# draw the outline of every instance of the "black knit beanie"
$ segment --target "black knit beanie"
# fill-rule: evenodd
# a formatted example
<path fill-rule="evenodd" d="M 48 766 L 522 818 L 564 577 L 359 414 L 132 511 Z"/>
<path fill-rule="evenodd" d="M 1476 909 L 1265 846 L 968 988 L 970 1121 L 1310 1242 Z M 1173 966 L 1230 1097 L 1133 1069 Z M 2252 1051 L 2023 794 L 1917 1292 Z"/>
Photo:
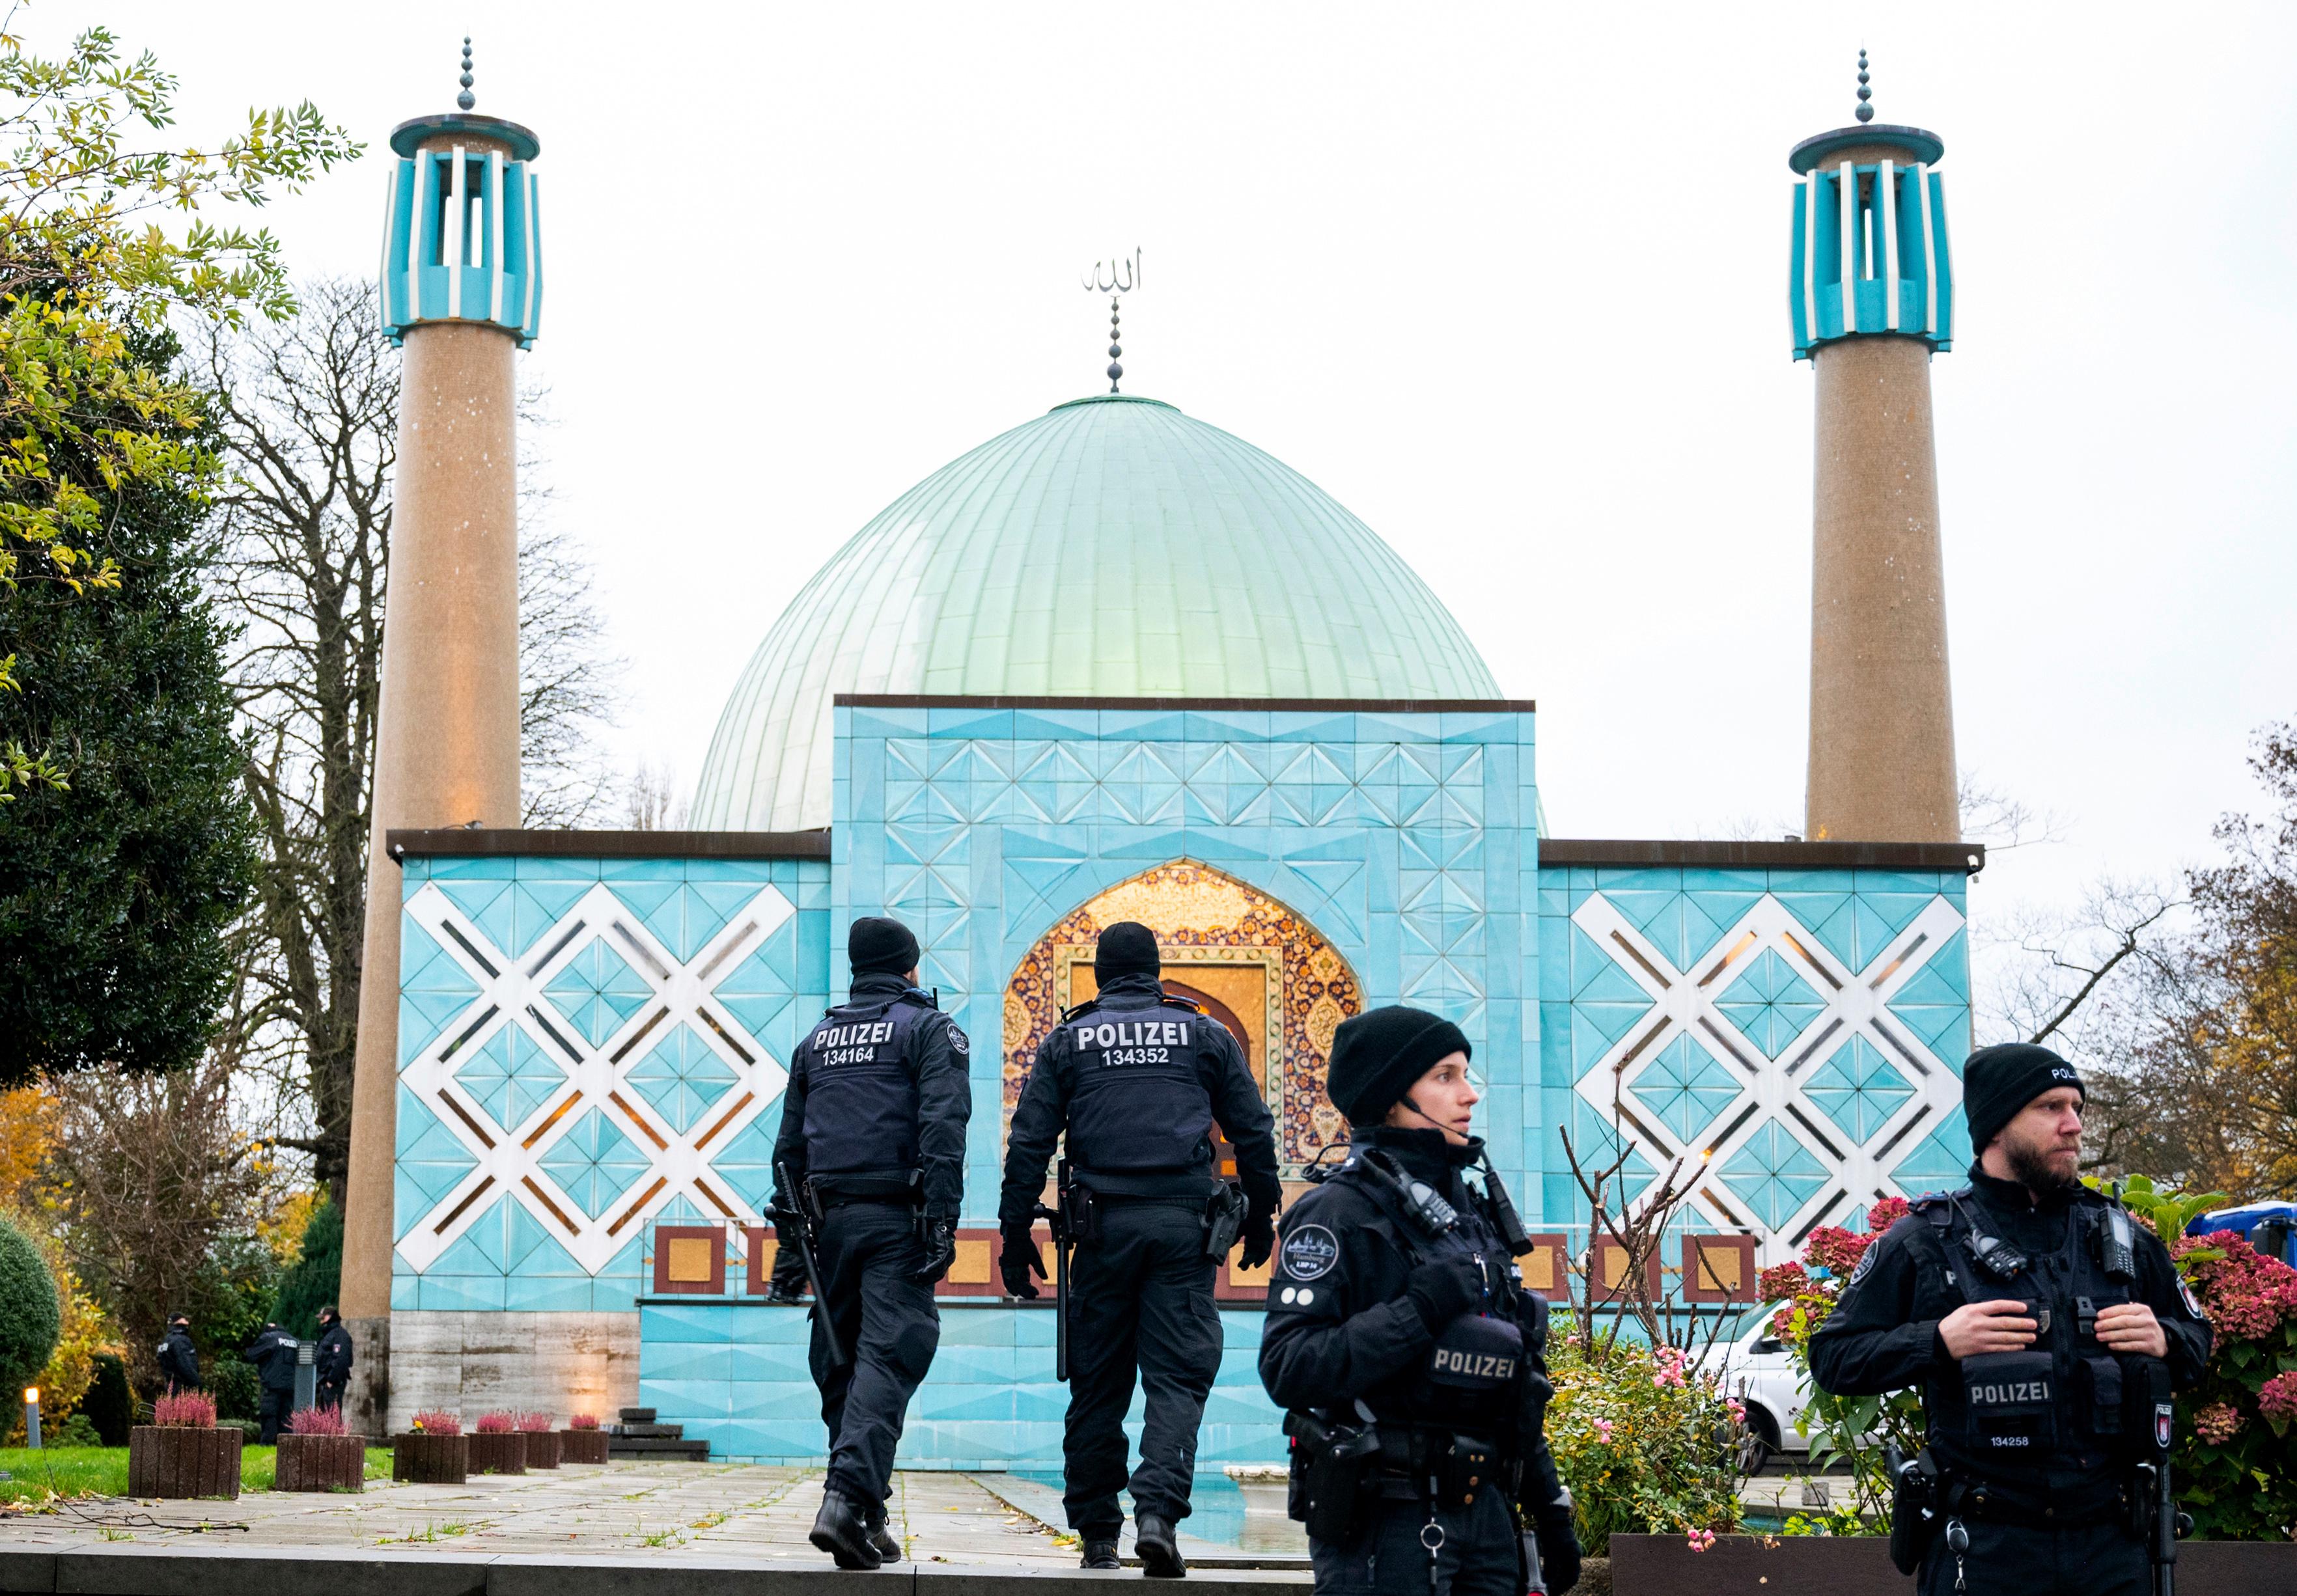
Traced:
<path fill-rule="evenodd" d="M 1472 1053 L 1468 1039 L 1455 1024 L 1439 1016 L 1406 1006 L 1390 1006 L 1373 1009 L 1342 1022 L 1337 1029 L 1330 1054 L 1326 1090 L 1332 1104 L 1357 1128 L 1376 1124 L 1436 1063 L 1454 1052 Z"/>
<path fill-rule="evenodd" d="M 849 933 L 848 955 L 853 975 L 885 973 L 905 975 L 918 966 L 920 947 L 914 934 L 901 922 L 891 917 L 864 917 L 854 920 Z"/>
<path fill-rule="evenodd" d="M 1981 1048 L 1969 1056 L 1964 1069 L 1964 1107 L 1974 1152 L 1981 1153 L 2007 1123 L 2037 1098 L 2055 1088 L 2071 1086 L 2086 1098 L 2086 1087 L 2071 1065 L 2051 1049 L 2029 1043 L 2011 1043 Z"/>
<path fill-rule="evenodd" d="M 1096 984 L 1104 986 L 1122 976 L 1142 974 L 1157 975 L 1162 967 L 1155 934 L 1143 924 L 1127 921 L 1115 923 L 1100 932 L 1096 944 L 1095 967 Z"/>

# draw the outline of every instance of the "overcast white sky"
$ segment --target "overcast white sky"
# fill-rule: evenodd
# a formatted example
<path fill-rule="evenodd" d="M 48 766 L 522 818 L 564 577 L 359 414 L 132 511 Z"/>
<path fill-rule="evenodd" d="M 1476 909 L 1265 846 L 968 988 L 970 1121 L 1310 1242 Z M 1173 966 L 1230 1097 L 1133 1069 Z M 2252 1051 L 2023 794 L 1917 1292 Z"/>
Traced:
<path fill-rule="evenodd" d="M 1740 819 L 1799 826 L 1805 758 L 1812 376 L 1788 357 L 1788 146 L 1850 118 L 1857 49 L 1873 52 L 1878 117 L 1939 132 L 1957 269 L 1958 349 L 1934 364 L 1958 733 L 1964 769 L 2072 824 L 2069 843 L 2002 859 L 1983 893 L 2054 899 L 2103 870 L 2167 872 L 2209 854 L 2212 818 L 2253 799 L 2243 759 L 2252 728 L 2296 711 L 2297 228 L 2293 7 L 1150 4 L 344 5 L 43 1 L 18 21 L 37 44 L 99 19 L 184 77 L 182 133 L 208 136 L 248 104 L 310 97 L 382 150 L 397 120 L 449 107 L 461 36 L 475 36 L 480 110 L 527 122 L 542 138 L 549 304 L 530 369 L 551 387 L 560 520 L 588 539 L 630 674 L 623 753 L 695 777 L 725 692 L 781 606 L 831 550 L 907 487 L 968 448 L 1099 383 L 1107 308 L 1077 283 L 1091 259 L 1143 247 L 1146 285 L 1126 306 L 1127 385 L 1239 434 L 1305 473 L 1398 547 L 1457 613 L 1510 694 L 1539 701 L 1542 792 L 1557 835 L 1717 835 Z M 300 274 L 372 272 L 383 175 L 375 154 L 268 213 Z"/>

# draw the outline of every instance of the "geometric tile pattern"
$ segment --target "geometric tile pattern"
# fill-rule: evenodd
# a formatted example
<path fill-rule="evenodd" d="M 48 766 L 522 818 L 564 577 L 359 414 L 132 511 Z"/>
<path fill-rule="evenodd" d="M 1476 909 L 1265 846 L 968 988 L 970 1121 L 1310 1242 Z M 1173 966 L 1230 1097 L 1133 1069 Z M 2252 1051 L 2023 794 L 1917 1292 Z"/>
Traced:
<path fill-rule="evenodd" d="M 1918 872 L 1572 868 L 1543 870 L 1541 1082 L 1550 1123 L 1568 1125 L 1584 1163 L 1596 1127 L 1607 1128 L 1641 1156 L 1625 1171 L 1629 1201 L 1647 1192 L 1670 1166 L 1706 1164 L 1684 1212 L 1690 1226 L 1755 1233 L 1763 1263 L 1788 1258 L 1812 1228 L 1861 1210 L 1878 1197 L 1930 1190 L 1967 1164 L 1966 1141 L 1957 1156 L 1960 1062 L 1969 1024 L 1962 876 Z M 1550 1139 L 1542 1183 L 1547 1222 L 1585 1223 L 1586 1213 L 1558 1141 Z"/>
<path fill-rule="evenodd" d="M 826 999 L 827 865 L 817 860 L 586 860 L 440 856 L 406 860 L 403 966 L 393 1298 L 395 1306 L 628 1307 L 649 1221 L 663 1218 L 756 1220 L 760 1194 L 746 1165 L 721 1174 L 714 1162 L 762 1123 L 770 1137 L 786 1075 L 788 1026 L 759 1020 L 819 1010 Z"/>

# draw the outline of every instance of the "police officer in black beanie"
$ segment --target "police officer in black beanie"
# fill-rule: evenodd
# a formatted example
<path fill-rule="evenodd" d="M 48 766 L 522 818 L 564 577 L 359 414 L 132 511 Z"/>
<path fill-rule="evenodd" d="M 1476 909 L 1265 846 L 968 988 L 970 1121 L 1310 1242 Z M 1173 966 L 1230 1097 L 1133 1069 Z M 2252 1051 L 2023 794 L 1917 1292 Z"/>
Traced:
<path fill-rule="evenodd" d="M 803 1204 L 816 1216 L 824 1304 L 850 1361 L 832 1369 L 820 1321 L 815 1320 L 809 1357 L 830 1441 L 823 1501 L 810 1538 L 843 1568 L 872 1569 L 903 1554 L 886 1529 L 885 1504 L 908 1402 L 927 1371 L 940 1336 L 933 1288 L 953 1263 L 970 1101 L 968 1038 L 918 985 L 920 945 L 907 927 L 893 918 L 862 917 L 852 923 L 848 945 L 852 977 L 847 1002 L 830 1009 L 794 1052 L 774 1156 L 803 1189 L 776 1194 L 785 1209 Z"/>
<path fill-rule="evenodd" d="M 2153 1589 L 2150 1560 L 2161 1490 L 2141 1468 L 2169 1441 L 2170 1395 L 2201 1377 L 2213 1333 L 2181 1283 L 2164 1244 L 2107 1195 L 2087 1189 L 2078 1178 L 2085 1086 L 2069 1062 L 2045 1047 L 2011 1043 L 1976 1050 L 1964 1066 L 1964 1107 L 1976 1157 L 1964 1188 L 1927 1196 L 1865 1253 L 1809 1351 L 1815 1384 L 1838 1395 L 1867 1395 L 1921 1386 L 1928 1444 L 1901 1488 L 1892 1548 L 1924 1596 L 2143 1596 Z"/>
<path fill-rule="evenodd" d="M 1064 1436 L 1066 1518 L 1083 1543 L 1083 1567 L 1116 1569 L 1128 1450 L 1124 1421 L 1138 1374 L 1147 1397 L 1139 1468 L 1130 1477 L 1139 1555 L 1148 1575 L 1184 1575 L 1173 1526 L 1189 1513 L 1198 1427 L 1223 1347 L 1214 1294 L 1215 1271 L 1233 1233 L 1234 1189 L 1214 1180 L 1211 1131 L 1216 1122 L 1231 1143 L 1242 1188 L 1242 1264 L 1255 1268 L 1268 1259 L 1281 1193 L 1270 1114 L 1236 1039 L 1196 1005 L 1164 993 L 1155 934 L 1140 923 L 1119 922 L 1098 937 L 1095 999 L 1066 1012 L 1040 1049 L 1011 1124 L 1000 1200 L 1001 1275 L 1009 1294 L 1033 1299 L 1046 1269 L 1030 1233 L 1055 1143 L 1063 1135 L 1085 1215 L 1071 1268 L 1070 1399 Z"/>
<path fill-rule="evenodd" d="M 1351 1124 L 1349 1153 L 1286 1217 L 1271 1287 L 1258 1368 L 1293 1439 L 1293 1516 L 1307 1522 L 1316 1591 L 1440 1596 L 1522 1596 L 1530 1570 L 1524 1543 L 1535 1545 L 1545 1588 L 1560 1596 L 1577 1582 L 1581 1559 L 1571 1508 L 1545 1441 L 1547 1303 L 1522 1288 L 1509 1244 L 1526 1238 L 1471 1124 L 1470 1044 L 1457 1024 L 1422 1009 L 1389 1006 L 1344 1021 L 1331 1049 L 1326 1093 Z M 1480 1167 L 1480 1188 L 1463 1177 Z"/>

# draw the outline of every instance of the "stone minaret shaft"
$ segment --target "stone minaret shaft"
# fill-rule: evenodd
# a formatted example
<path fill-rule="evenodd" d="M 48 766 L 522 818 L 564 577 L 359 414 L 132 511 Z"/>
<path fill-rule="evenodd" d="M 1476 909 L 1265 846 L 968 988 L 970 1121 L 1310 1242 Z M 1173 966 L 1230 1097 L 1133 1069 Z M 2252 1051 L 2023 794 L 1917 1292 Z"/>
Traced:
<path fill-rule="evenodd" d="M 384 1433 L 388 1406 L 402 880 L 386 842 L 393 829 L 517 827 L 521 822 L 515 352 L 533 340 L 541 305 L 537 189 L 529 164 L 539 151 L 533 134 L 514 123 L 470 114 L 467 91 L 463 113 L 417 119 L 397 128 L 379 309 L 385 330 L 403 349 L 402 388 L 372 810 L 372 831 L 341 1291 L 342 1310 L 358 1345 L 351 1422 L 370 1435 Z"/>
<path fill-rule="evenodd" d="M 1797 175 L 1791 298 L 1796 354 L 1816 366 L 1812 646 L 1806 835 L 1813 839 L 1955 842 L 1960 835 L 1930 370 L 1932 355 L 1951 346 L 1953 295 L 1937 136 L 1918 128 L 1870 124 L 1820 135 L 1797 146 L 1790 160 Z"/>

